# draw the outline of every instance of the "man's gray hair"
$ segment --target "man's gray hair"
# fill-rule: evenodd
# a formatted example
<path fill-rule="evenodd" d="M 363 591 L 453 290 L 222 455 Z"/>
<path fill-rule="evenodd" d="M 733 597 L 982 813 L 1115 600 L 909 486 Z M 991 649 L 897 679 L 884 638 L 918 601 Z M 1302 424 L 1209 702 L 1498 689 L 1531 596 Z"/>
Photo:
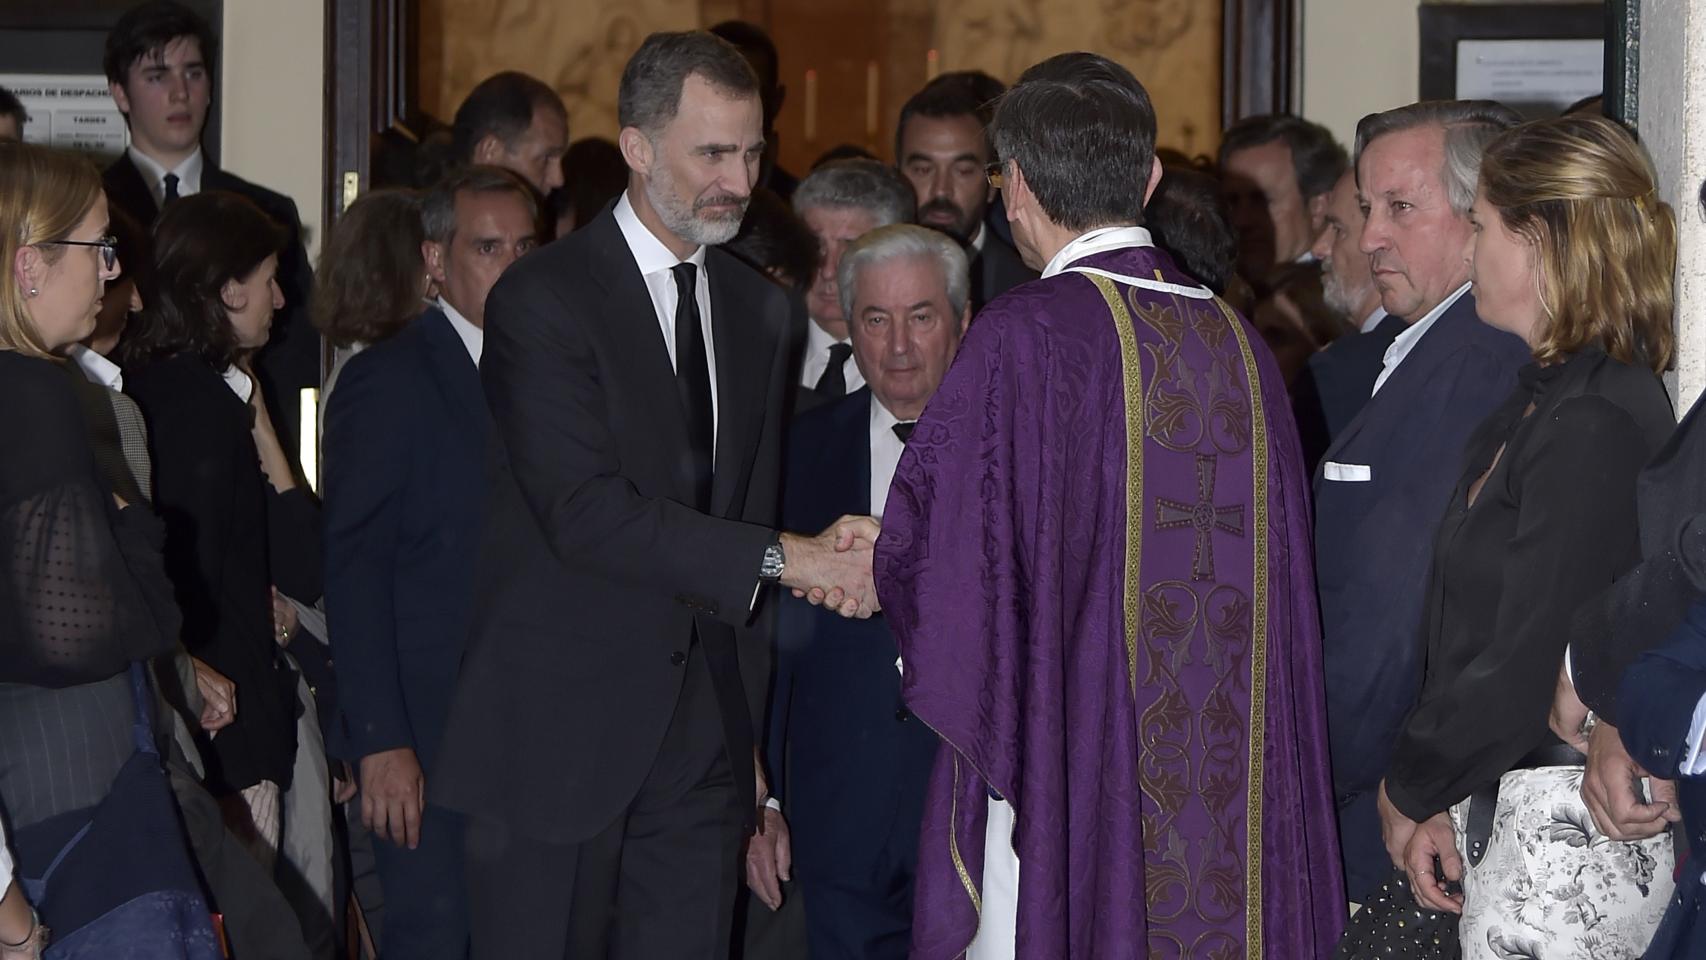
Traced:
<path fill-rule="evenodd" d="M 916 215 L 916 195 L 910 184 L 892 167 L 870 158 L 851 158 L 826 163 L 811 171 L 797 186 L 791 201 L 795 211 L 802 214 L 809 208 L 857 208 L 870 212 L 877 221 L 877 226 L 912 222 Z"/>
<path fill-rule="evenodd" d="M 1423 101 L 1365 116 L 1357 126 L 1354 162 L 1360 170 L 1360 159 L 1368 145 L 1381 136 L 1425 126 L 1440 126 L 1444 133 L 1444 167 L 1441 176 L 1451 208 L 1460 215 L 1467 215 L 1477 193 L 1481 160 L 1486 148 L 1499 134 L 1521 123 L 1521 117 L 1509 107 L 1491 100 L 1437 100 Z"/>
<path fill-rule="evenodd" d="M 719 37 L 705 31 L 655 32 L 646 38 L 624 68 L 618 91 L 618 122 L 621 127 L 636 127 L 652 140 L 676 117 L 685 82 L 690 76 L 699 76 L 727 98 L 759 98 L 759 82 L 740 50 Z"/>
<path fill-rule="evenodd" d="M 528 184 L 508 169 L 487 165 L 470 165 L 458 169 L 425 193 L 421 213 L 423 235 L 427 241 L 442 244 L 449 243 L 456 230 L 456 195 L 465 192 L 482 193 L 511 192 L 520 198 L 535 223 L 539 222 L 539 205 L 536 195 Z"/>
<path fill-rule="evenodd" d="M 845 250 L 837 272 L 839 296 L 844 313 L 851 323 L 858 277 L 862 271 L 892 260 L 926 257 L 935 258 L 941 266 L 946 283 L 946 293 L 955 323 L 959 323 L 969 299 L 970 292 L 969 261 L 964 250 L 956 240 L 936 230 L 902 223 L 878 227 L 855 240 Z"/>

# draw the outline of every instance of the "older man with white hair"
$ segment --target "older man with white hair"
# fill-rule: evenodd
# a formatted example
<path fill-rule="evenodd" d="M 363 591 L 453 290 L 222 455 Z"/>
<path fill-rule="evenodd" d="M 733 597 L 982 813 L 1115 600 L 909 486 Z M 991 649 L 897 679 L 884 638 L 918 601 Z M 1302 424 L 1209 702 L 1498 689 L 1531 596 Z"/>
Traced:
<path fill-rule="evenodd" d="M 798 383 L 813 392 L 813 400 L 834 400 L 860 388 L 866 382 L 853 360 L 847 319 L 836 277 L 846 246 L 877 227 L 914 221 L 915 203 L 912 189 L 895 169 L 867 157 L 830 162 L 816 169 L 801 182 L 793 197 L 794 209 L 820 242 L 820 260 L 806 298 L 809 321 Z M 801 403 L 800 409 L 808 409 L 815 404 Z"/>
<path fill-rule="evenodd" d="M 765 812 L 764 829 L 748 848 L 748 878 L 759 898 L 774 909 L 782 899 L 780 880 L 792 875 L 802 892 L 812 958 L 905 958 L 908 948 L 918 825 L 938 739 L 903 706 L 895 642 L 882 617 L 851 621 L 790 598 L 779 615 L 777 663 L 767 750 L 775 804 Z M 783 501 L 784 523 L 823 526 L 846 514 L 882 515 L 891 478 L 912 428 L 949 366 L 970 313 L 967 255 L 951 237 L 922 227 L 902 224 L 877 228 L 851 243 L 839 263 L 837 284 L 855 361 L 867 386 L 803 414 L 793 424 Z"/>

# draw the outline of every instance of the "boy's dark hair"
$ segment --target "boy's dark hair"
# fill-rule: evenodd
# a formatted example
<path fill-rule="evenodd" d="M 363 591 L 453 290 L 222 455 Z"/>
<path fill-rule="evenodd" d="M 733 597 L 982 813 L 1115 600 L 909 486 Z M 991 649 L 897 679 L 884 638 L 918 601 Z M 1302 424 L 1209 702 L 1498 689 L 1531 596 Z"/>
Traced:
<path fill-rule="evenodd" d="M 197 40 L 203 61 L 212 74 L 216 52 L 216 39 L 208 22 L 196 12 L 173 0 L 151 0 L 128 10 L 107 34 L 103 59 L 103 68 L 109 82 L 125 86 L 131 68 L 140 60 L 157 54 L 173 41 L 186 36 Z"/>

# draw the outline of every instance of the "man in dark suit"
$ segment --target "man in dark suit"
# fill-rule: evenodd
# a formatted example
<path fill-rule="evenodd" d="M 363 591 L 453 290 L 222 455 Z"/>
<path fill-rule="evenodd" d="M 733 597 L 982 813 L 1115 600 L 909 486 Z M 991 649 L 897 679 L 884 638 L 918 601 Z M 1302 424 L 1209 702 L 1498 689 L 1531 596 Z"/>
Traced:
<path fill-rule="evenodd" d="M 940 741 L 902 704 L 895 642 L 883 620 L 848 621 L 797 601 L 785 602 L 779 616 L 777 664 L 766 750 L 776 791 L 748 855 L 748 884 L 774 910 L 781 900 L 780 880 L 791 872 L 804 897 L 811 956 L 817 959 L 906 957 L 909 943 L 917 837 L 925 788 Z M 964 253 L 952 240 L 920 227 L 898 224 L 869 232 L 850 246 L 841 265 L 842 294 L 856 356 L 868 386 L 801 416 L 792 427 L 783 499 L 783 524 L 804 529 L 822 527 L 849 513 L 880 515 L 906 439 L 952 359 L 969 313 L 969 281 Z"/>
<path fill-rule="evenodd" d="M 1016 250 L 984 225 L 985 211 L 998 192 L 987 180 L 986 166 L 996 159 L 986 132 L 1001 85 L 985 74 L 970 71 L 942 74 L 909 99 L 901 110 L 896 137 L 896 163 L 916 191 L 918 223 L 950 234 L 964 245 L 970 258 L 972 312 L 1017 285 L 1037 278 L 1037 273 L 1025 266 Z"/>
<path fill-rule="evenodd" d="M 363 819 L 375 835 L 375 853 L 386 909 L 382 955 L 411 958 L 465 958 L 468 948 L 460 815 L 421 801 L 433 776 L 474 606 L 474 559 L 478 546 L 489 416 L 479 378 L 486 296 L 503 271 L 533 247 L 538 214 L 533 193 L 522 180 L 504 169 L 474 165 L 455 175 L 428 194 L 422 214 L 428 271 L 442 295 L 401 333 L 360 352 L 347 363 L 328 402 L 326 444 L 326 616 L 338 646 L 335 667 L 343 689 L 357 692 L 343 706 L 352 758 L 358 758 Z"/>
<path fill-rule="evenodd" d="M 198 14 L 171 0 L 150 0 L 125 13 L 105 38 L 104 68 L 112 96 L 130 128 L 131 145 L 103 174 L 107 199 L 143 226 L 152 225 L 165 204 L 204 190 L 242 194 L 288 232 L 279 257 L 278 282 L 286 304 L 275 316 L 270 339 L 258 355 L 255 370 L 286 454 L 294 460 L 300 433 L 298 391 L 320 386 L 320 339 L 310 323 L 308 305 L 312 273 L 302 241 L 300 220 L 294 200 L 217 167 L 203 152 L 201 138 L 211 102 L 217 43 L 209 26 Z"/>
<path fill-rule="evenodd" d="M 1690 856 L 1680 865 L 1675 894 L 1645 956 L 1654 960 L 1682 960 L 1706 956 L 1706 922 L 1700 915 L 1706 898 L 1706 808 L 1706 763 L 1702 763 L 1702 742 L 1706 734 L 1706 638 L 1706 601 L 1697 602 L 1671 637 L 1643 654 L 1623 676 L 1618 699 L 1621 706 L 1619 729 L 1623 745 L 1646 774 L 1675 781 L 1675 803 L 1680 809 L 1682 829 L 1676 836 L 1679 843 L 1686 837 Z M 1674 819 L 1676 812 L 1667 804 L 1661 808 L 1642 808 L 1648 817 Z"/>
<path fill-rule="evenodd" d="M 1491 138 L 1518 121 L 1514 112 L 1489 102 L 1420 103 L 1365 117 L 1359 126 L 1356 165 L 1359 195 L 1369 215 L 1359 236 L 1386 311 L 1408 324 L 1384 353 L 1371 398 L 1328 449 L 1316 473 L 1316 557 L 1334 781 L 1350 899 L 1360 903 L 1391 876 L 1394 861 L 1382 840 L 1382 817 L 1390 816 L 1399 851 L 1417 827 L 1378 799 L 1397 733 L 1420 688 L 1422 649 L 1418 634 L 1436 527 L 1462 468 L 1461 455 L 1469 434 L 1516 385 L 1516 370 L 1530 358 L 1521 340 L 1480 323 L 1469 288 L 1465 250 L 1472 229 L 1466 215 L 1475 195 L 1479 155 Z"/>
<path fill-rule="evenodd" d="M 819 401 L 835 401 L 860 388 L 865 382 L 855 362 L 837 283 L 837 273 L 844 249 L 862 235 L 880 226 L 913 222 L 915 205 L 911 187 L 891 168 L 873 159 L 854 158 L 832 161 L 813 170 L 801 183 L 794 197 L 794 210 L 818 240 L 819 258 L 806 295 L 807 323 L 799 370 L 794 374 L 804 392 L 796 408 L 803 411 Z"/>
<path fill-rule="evenodd" d="M 824 600 L 849 615 L 869 615 L 876 605 L 870 570 L 875 524 L 851 519 L 814 538 L 775 533 L 789 305 L 783 290 L 718 248 L 738 231 L 763 148 L 757 82 L 738 50 L 705 32 L 649 36 L 624 69 L 619 95 L 620 145 L 632 175 L 622 199 L 585 227 L 516 264 L 491 292 L 480 374 L 494 425 L 471 631 L 432 794 L 469 818 L 466 844 L 474 957 L 721 958 L 728 950 L 741 848 L 764 794 L 752 733 L 768 672 L 766 637 L 749 627 L 766 580 L 801 590 L 822 587 Z"/>
<path fill-rule="evenodd" d="M 1307 465 L 1313 470 L 1334 438 L 1352 421 L 1372 396 L 1373 386 L 1382 369 L 1385 350 L 1408 324 L 1384 311 L 1379 288 L 1375 285 L 1368 255 L 1359 250 L 1365 217 L 1359 206 L 1355 171 L 1347 169 L 1328 196 L 1322 227 L 1310 251 L 1320 263 L 1323 299 L 1326 305 L 1357 324 L 1356 332 L 1338 339 L 1312 356 L 1292 388 L 1293 404 Z"/>

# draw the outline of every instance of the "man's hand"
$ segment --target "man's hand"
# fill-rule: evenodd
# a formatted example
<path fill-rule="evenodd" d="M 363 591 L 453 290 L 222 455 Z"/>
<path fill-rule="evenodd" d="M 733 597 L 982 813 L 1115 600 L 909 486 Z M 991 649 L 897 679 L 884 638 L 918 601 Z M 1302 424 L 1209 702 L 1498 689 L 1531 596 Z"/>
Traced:
<path fill-rule="evenodd" d="M 1382 780 L 1377 797 L 1377 805 L 1381 821 L 1383 840 L 1394 867 L 1405 868 L 1405 852 L 1418 825 L 1397 809 L 1389 800 L 1384 782 Z"/>
<path fill-rule="evenodd" d="M 783 549 L 786 560 L 782 581 L 796 596 L 835 611 L 845 617 L 867 618 L 880 609 L 874 585 L 872 570 L 875 543 L 880 531 L 879 524 L 870 517 L 844 516 L 817 536 L 808 538 L 790 534 L 782 534 Z"/>
<path fill-rule="evenodd" d="M 1663 831 L 1669 824 L 1680 820 L 1680 811 L 1676 801 L 1674 783 L 1652 779 L 1653 804 L 1644 803 L 1637 792 L 1639 779 L 1649 775 L 1628 754 L 1615 727 L 1601 721 L 1594 729 L 1587 743 L 1587 762 L 1581 795 L 1599 830 L 1613 840 L 1630 841 L 1649 838 Z"/>
<path fill-rule="evenodd" d="M 1403 865 L 1417 901 L 1427 909 L 1461 915 L 1463 898 L 1461 893 L 1447 894 L 1435 875 L 1433 858 L 1438 857 L 1445 877 L 1448 881 L 1461 882 L 1463 875 L 1463 863 L 1456 848 L 1454 834 L 1448 815 L 1441 813 L 1416 826 L 1405 852 Z"/>
<path fill-rule="evenodd" d="M 190 657 L 197 688 L 204 702 L 200 718 L 200 725 L 204 732 L 212 733 L 227 726 L 236 719 L 237 711 L 234 682 L 198 658 Z"/>
<path fill-rule="evenodd" d="M 1553 733 L 1566 743 L 1585 753 L 1589 747 L 1581 732 L 1590 711 L 1580 699 L 1563 663 L 1561 662 L 1556 683 L 1555 694 L 1549 717 L 1549 725 Z"/>
<path fill-rule="evenodd" d="M 397 845 L 414 849 L 418 847 L 424 798 L 424 777 L 415 753 L 411 748 L 403 747 L 368 755 L 360 760 L 360 786 L 363 824 L 371 831 Z"/>
<path fill-rule="evenodd" d="M 282 647 L 288 646 L 289 641 L 298 625 L 298 614 L 289 600 L 281 594 L 275 586 L 271 590 L 274 628 L 276 642 Z"/>
<path fill-rule="evenodd" d="M 332 801 L 335 805 L 341 806 L 354 798 L 358 791 L 354 774 L 349 764 L 343 761 L 336 761 L 332 769 L 331 795 Z"/>
<path fill-rule="evenodd" d="M 782 905 L 781 882 L 791 880 L 791 843 L 788 825 L 780 811 L 766 807 L 762 812 L 759 831 L 749 839 L 746 857 L 747 882 L 750 888 L 767 907 L 774 911 Z"/>

